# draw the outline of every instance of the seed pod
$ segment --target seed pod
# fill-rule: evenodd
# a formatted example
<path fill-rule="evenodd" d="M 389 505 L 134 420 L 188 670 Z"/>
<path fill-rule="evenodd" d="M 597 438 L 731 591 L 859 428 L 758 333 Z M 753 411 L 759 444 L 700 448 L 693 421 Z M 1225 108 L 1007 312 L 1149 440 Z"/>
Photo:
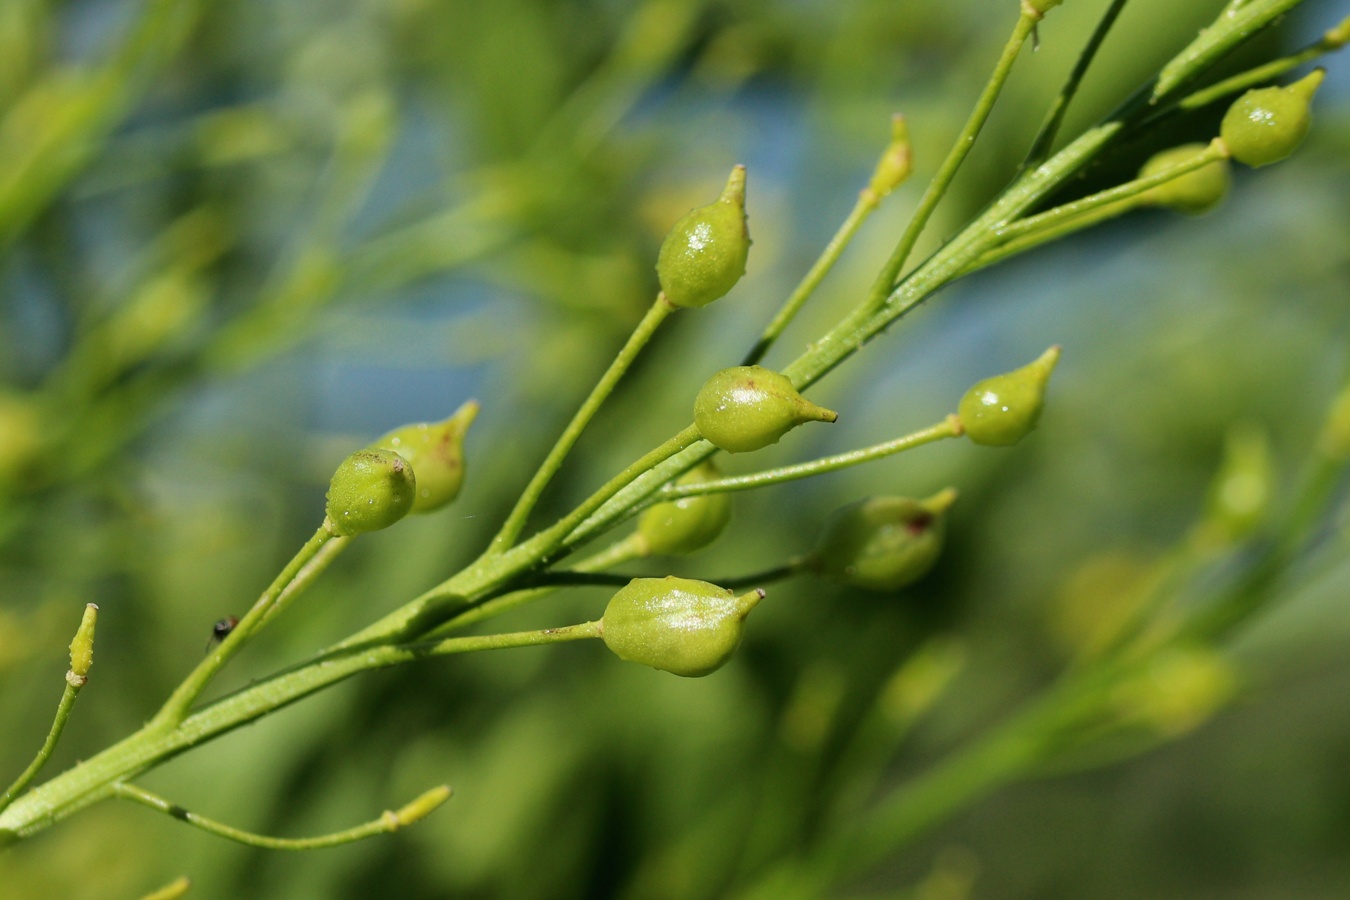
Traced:
<path fill-rule="evenodd" d="M 707 380 L 696 397 L 694 419 L 702 436 L 719 448 L 728 452 L 749 452 L 775 443 L 789 430 L 808 421 L 835 422 L 839 415 L 807 400 L 795 390 L 789 379 L 780 374 L 758 366 L 742 366 L 722 370 Z"/>
<path fill-rule="evenodd" d="M 416 474 L 416 495 L 410 513 L 417 514 L 432 512 L 452 502 L 459 493 L 464 475 L 463 441 L 480 408 L 476 401 L 468 401 L 449 418 L 441 422 L 408 425 L 390 432 L 372 444 L 373 449 L 392 450 L 405 459 Z"/>
<path fill-rule="evenodd" d="M 750 245 L 745 210 L 745 166 L 735 166 L 722 193 L 712 204 L 692 210 L 675 224 L 664 240 L 658 255 L 657 271 L 661 289 L 669 303 L 679 307 L 702 307 L 728 293 L 744 274 Z"/>
<path fill-rule="evenodd" d="M 1220 133 L 1233 158 L 1252 167 L 1259 167 L 1279 161 L 1291 155 L 1306 136 L 1311 126 L 1311 102 L 1326 73 L 1320 67 L 1304 78 L 1287 86 L 1248 90 L 1233 103 L 1223 117 Z"/>
<path fill-rule="evenodd" d="M 1143 194 L 1143 201 L 1173 209 L 1189 215 L 1198 215 L 1209 211 L 1223 199 L 1230 187 L 1230 167 L 1227 159 L 1217 159 L 1151 189 Z M 1139 178 L 1150 177 L 1172 167 L 1186 162 L 1207 149 L 1208 144 L 1192 143 L 1177 146 L 1160 152 L 1151 157 L 1139 171 Z"/>
<path fill-rule="evenodd" d="M 895 591 L 918 580 L 932 568 L 941 553 L 945 529 L 945 512 L 958 496 L 955 490 L 947 489 L 925 500 L 888 496 L 868 498 L 842 507 L 830 515 L 809 562 L 810 567 L 823 576 L 848 586 L 883 592 Z"/>
<path fill-rule="evenodd" d="M 693 552 L 713 542 L 721 533 L 729 522 L 731 513 L 731 497 L 725 493 L 686 497 L 654 505 L 645 511 L 639 519 L 637 531 L 645 546 L 645 555 L 680 555 Z M 705 461 L 680 478 L 677 483 L 683 485 L 704 483 L 719 478 L 719 473 L 711 461 Z"/>
<path fill-rule="evenodd" d="M 1006 446 L 1015 444 L 1035 427 L 1042 411 L 1046 386 L 1061 353 L 1060 346 L 1053 346 L 1027 366 L 978 382 L 965 393 L 958 407 L 958 415 L 965 432 L 974 443 L 992 446 Z"/>
<path fill-rule="evenodd" d="M 327 496 L 327 516 L 333 531 L 338 535 L 351 536 L 388 527 L 404 517 L 411 510 L 416 494 L 416 480 L 412 466 L 399 454 L 389 450 L 359 450 L 340 464 L 332 478 Z"/>
<path fill-rule="evenodd" d="M 635 578 L 611 598 L 602 619 L 602 637 L 607 646 L 620 658 L 687 677 L 706 676 L 728 661 L 740 642 L 745 618 L 764 595 L 762 589 L 737 597 L 732 591 L 704 582 L 668 576 L 664 578 Z"/>

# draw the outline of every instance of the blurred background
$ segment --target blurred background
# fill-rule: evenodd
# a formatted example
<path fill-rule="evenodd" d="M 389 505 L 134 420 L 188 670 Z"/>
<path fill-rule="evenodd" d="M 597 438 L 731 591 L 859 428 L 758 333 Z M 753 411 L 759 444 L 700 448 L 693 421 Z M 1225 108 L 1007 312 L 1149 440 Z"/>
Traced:
<path fill-rule="evenodd" d="M 82 604 L 101 605 L 96 665 L 50 773 L 137 729 L 199 658 L 216 619 L 241 613 L 320 521 L 327 478 L 344 455 L 400 423 L 443 418 L 470 397 L 484 405 L 468 441 L 468 483 L 454 507 L 360 540 L 295 608 L 224 674 L 224 690 L 311 654 L 442 580 L 480 551 L 550 443 L 655 294 L 655 248 L 674 219 L 715 196 L 733 163 L 749 166 L 749 274 L 725 301 L 672 319 L 581 443 L 537 517 L 565 510 L 632 458 L 688 423 L 693 394 L 710 371 L 736 363 L 847 213 L 887 139 L 891 112 L 909 116 L 919 177 L 887 201 L 765 364 L 784 365 L 865 292 L 975 98 L 1016 15 L 1013 0 L 770 2 L 766 0 L 293 0 L 3 0 L 0 16 L 0 772 L 20 772 L 48 729 Z M 1203 219 L 1145 211 L 973 276 L 930 301 L 811 392 L 842 418 L 723 468 L 740 473 L 881 441 L 940 420 L 971 382 L 1027 362 L 1052 342 L 1065 347 L 1039 431 L 1011 451 L 945 443 L 808 482 L 737 496 L 734 523 L 716 545 L 688 559 L 651 561 L 631 571 L 716 578 L 768 568 L 805 549 L 830 509 L 867 495 L 959 489 L 943 560 L 924 582 L 890 597 L 804 580 L 778 585 L 754 614 L 738 658 L 711 678 L 687 680 L 621 662 L 591 643 L 448 659 L 361 677 L 171 762 L 142 781 L 185 807 L 256 832 L 299 836 L 349 826 L 443 781 L 457 790 L 449 806 L 401 834 L 312 854 L 267 853 L 227 843 L 140 808 L 104 803 L 0 856 L 2 897 L 132 898 L 188 874 L 194 898 L 720 898 L 761 877 L 827 828 L 834 797 L 885 793 L 1018 709 L 1111 628 L 1122 596 L 1192 528 L 1234 425 L 1269 441 L 1277 506 L 1286 501 L 1346 368 L 1350 240 L 1350 60 L 1331 56 L 1311 138 L 1290 162 L 1238 173 L 1228 201 Z M 1147 732 L 979 797 L 839 894 L 923 898 L 1325 898 L 1349 896 L 1350 613 L 1344 552 L 1290 576 L 1269 613 L 1171 673 L 1196 689 L 1122 699 Z M 1080 0 L 1047 17 L 926 240 L 930 250 L 1008 181 L 1104 2 Z M 1068 135 L 1106 112 L 1189 41 L 1224 4 L 1133 0 L 1068 117 Z M 1157 148 L 1214 135 L 1223 104 L 1124 144 L 1082 178 L 1082 192 L 1123 179 Z M 1308 0 L 1224 70 L 1291 52 L 1350 14 L 1347 0 Z M 498 622 L 502 631 L 597 617 L 606 590 L 568 591 Z M 856 738 L 897 704 L 915 713 L 881 737 Z"/>

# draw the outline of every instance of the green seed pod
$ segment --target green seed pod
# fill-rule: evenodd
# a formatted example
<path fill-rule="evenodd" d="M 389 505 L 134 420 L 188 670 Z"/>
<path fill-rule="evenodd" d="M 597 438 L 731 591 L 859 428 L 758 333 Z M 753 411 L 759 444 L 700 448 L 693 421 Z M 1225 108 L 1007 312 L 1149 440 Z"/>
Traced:
<path fill-rule="evenodd" d="M 481 408 L 476 401 L 468 401 L 449 418 L 441 422 L 408 425 L 390 432 L 372 444 L 372 449 L 392 450 L 408 462 L 416 474 L 416 495 L 411 510 L 413 514 L 429 513 L 443 507 L 453 501 L 459 493 L 464 477 L 463 440 Z"/>
<path fill-rule="evenodd" d="M 654 505 L 645 511 L 638 520 L 637 532 L 644 544 L 644 555 L 680 555 L 690 553 L 712 543 L 721 533 L 729 522 L 731 513 L 731 497 L 724 492 L 683 498 Z M 719 478 L 719 473 L 711 461 L 706 461 L 681 477 L 677 483 L 683 485 L 704 483 Z"/>
<path fill-rule="evenodd" d="M 1034 429 L 1041 414 L 1047 383 L 1061 353 L 1060 346 L 1053 346 L 1029 365 L 979 382 L 969 389 L 958 404 L 958 415 L 965 432 L 974 443 L 991 446 L 1008 446 L 1016 443 Z"/>
<path fill-rule="evenodd" d="M 664 240 L 658 255 L 657 271 L 661 289 L 669 302 L 678 307 L 702 307 L 728 293 L 744 274 L 750 245 L 745 210 L 745 166 L 734 167 L 724 190 L 714 203 L 691 211 L 675 224 Z"/>
<path fill-rule="evenodd" d="M 412 466 L 399 454 L 387 449 L 358 450 L 340 464 L 332 478 L 327 496 L 327 515 L 332 531 L 341 536 L 351 536 L 388 527 L 407 515 L 413 505 L 416 494 L 416 480 Z"/>
<path fill-rule="evenodd" d="M 1146 191 L 1142 198 L 1144 202 L 1173 209 L 1189 215 L 1203 214 L 1218 204 L 1228 192 L 1230 185 L 1230 167 L 1227 159 L 1217 159 Z M 1164 150 L 1151 157 L 1139 171 L 1140 179 L 1156 175 L 1169 168 L 1187 162 L 1208 149 L 1208 144 L 1191 143 Z"/>
<path fill-rule="evenodd" d="M 731 453 L 752 451 L 775 443 L 789 430 L 808 421 L 834 422 L 839 417 L 836 413 L 811 403 L 796 391 L 789 379 L 780 374 L 758 366 L 742 366 L 721 370 L 707 380 L 696 397 L 694 419 L 702 436 L 719 448 Z"/>
<path fill-rule="evenodd" d="M 945 513 L 958 496 L 954 489 L 947 489 L 925 500 L 886 496 L 868 498 L 842 507 L 830 515 L 815 549 L 811 554 L 809 566 L 823 576 L 846 585 L 873 591 L 892 592 L 917 581 L 931 569 L 941 552 L 945 529 Z"/>
<path fill-rule="evenodd" d="M 616 593 L 609 602 L 601 622 L 603 642 L 620 658 L 687 677 L 706 676 L 726 663 L 740 643 L 745 618 L 764 595 L 760 589 L 738 597 L 729 590 L 704 582 L 668 576 L 664 578 L 636 578 Z"/>
<path fill-rule="evenodd" d="M 1324 77 L 1324 70 L 1316 69 L 1306 77 L 1285 87 L 1272 87 L 1249 90 L 1234 102 L 1222 119 L 1220 133 L 1233 158 L 1252 167 L 1259 167 L 1277 162 L 1291 155 L 1306 136 L 1311 126 L 1311 101 Z"/>

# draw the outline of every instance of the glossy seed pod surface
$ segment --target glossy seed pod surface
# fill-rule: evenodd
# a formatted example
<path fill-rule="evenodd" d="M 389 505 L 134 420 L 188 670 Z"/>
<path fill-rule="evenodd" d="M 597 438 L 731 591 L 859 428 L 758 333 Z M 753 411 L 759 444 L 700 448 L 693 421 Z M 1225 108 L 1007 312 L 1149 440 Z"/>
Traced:
<path fill-rule="evenodd" d="M 387 450 L 362 450 L 351 455 L 341 463 L 332 478 L 328 492 L 326 512 L 333 531 L 339 535 L 351 536 L 388 527 L 404 517 L 411 510 L 416 494 L 416 480 L 412 466 L 397 453 Z"/>
<path fill-rule="evenodd" d="M 809 421 L 834 422 L 838 417 L 836 413 L 813 404 L 797 392 L 787 377 L 759 366 L 742 366 L 722 370 L 707 380 L 696 396 L 694 418 L 701 435 L 719 448 L 728 452 L 750 452 L 775 443 L 792 428 Z"/>
<path fill-rule="evenodd" d="M 670 576 L 663 578 L 635 578 L 611 598 L 602 620 L 604 643 L 620 658 L 687 677 L 707 675 L 727 663 L 740 643 L 745 619 L 764 594 L 761 590 L 737 597 L 732 591 L 704 582 Z"/>

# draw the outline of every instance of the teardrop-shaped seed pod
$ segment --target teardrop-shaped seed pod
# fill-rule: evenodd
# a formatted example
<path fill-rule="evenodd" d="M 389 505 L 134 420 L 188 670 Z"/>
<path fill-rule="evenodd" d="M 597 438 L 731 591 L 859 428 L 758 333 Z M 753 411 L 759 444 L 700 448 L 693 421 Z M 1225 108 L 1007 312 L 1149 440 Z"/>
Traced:
<path fill-rule="evenodd" d="M 1061 353 L 1061 347 L 1053 346 L 1035 361 L 1024 367 L 980 381 L 970 388 L 959 402 L 958 415 L 966 434 L 974 443 L 992 446 L 1007 446 L 1015 444 L 1035 428 L 1042 411 L 1046 386 Z"/>
<path fill-rule="evenodd" d="M 404 458 L 416 474 L 416 495 L 410 513 L 416 514 L 429 513 L 447 505 L 458 496 L 464 477 L 464 439 L 480 408 L 476 401 L 464 403 L 449 419 L 436 423 L 420 423 L 405 426 L 390 432 L 372 444 L 372 448 L 392 450 Z"/>
<path fill-rule="evenodd" d="M 327 496 L 327 515 L 332 531 L 338 535 L 351 536 L 388 527 L 404 517 L 411 510 L 416 494 L 416 480 L 412 466 L 400 455 L 390 450 L 377 449 L 357 451 L 340 464 L 332 478 Z"/>
<path fill-rule="evenodd" d="M 705 582 L 668 576 L 664 578 L 635 578 L 611 598 L 602 619 L 602 637 L 607 646 L 620 658 L 687 677 L 707 675 L 727 663 L 740 643 L 745 619 L 765 593 L 760 589 L 738 597 L 731 591 Z"/>
<path fill-rule="evenodd" d="M 925 500 L 888 496 L 872 497 L 842 507 L 830 514 L 808 564 L 822 576 L 852 587 L 884 592 L 895 591 L 918 580 L 930 570 L 940 556 L 945 532 L 945 513 L 957 497 L 956 490 L 947 489 Z"/>
<path fill-rule="evenodd" d="M 712 543 L 724 530 L 731 517 L 731 497 L 725 493 L 685 497 L 654 505 L 641 514 L 637 529 L 644 546 L 645 555 L 677 555 L 691 553 Z M 699 484 L 717 479 L 720 475 L 712 461 L 705 461 L 676 481 L 679 485 Z"/>
<path fill-rule="evenodd" d="M 679 307 L 702 307 L 727 294 L 744 274 L 750 245 L 745 208 L 745 167 L 739 165 L 734 168 L 723 192 L 713 203 L 689 212 L 674 225 L 664 240 L 658 255 L 657 272 L 662 292 L 670 303 Z"/>
<path fill-rule="evenodd" d="M 1220 134 L 1234 159 L 1253 167 L 1259 167 L 1277 162 L 1291 155 L 1304 139 L 1311 128 L 1311 101 L 1325 75 L 1324 70 L 1316 69 L 1306 77 L 1287 86 L 1248 90 L 1230 106 L 1221 123 Z"/>
<path fill-rule="evenodd" d="M 726 452 L 748 452 L 776 443 L 786 432 L 799 425 L 811 421 L 835 422 L 839 415 L 809 401 L 796 391 L 789 379 L 779 373 L 757 366 L 742 366 L 721 370 L 706 381 L 696 397 L 694 419 L 701 436 Z"/>
<path fill-rule="evenodd" d="M 1230 165 L 1226 159 L 1216 159 L 1193 170 L 1178 176 L 1145 192 L 1143 198 L 1145 202 L 1169 208 L 1190 215 L 1200 215 L 1215 207 L 1226 195 L 1231 184 Z M 1140 178 L 1150 177 L 1176 165 L 1183 164 L 1208 149 L 1208 144 L 1192 143 L 1177 146 L 1160 152 L 1151 157 L 1138 172 Z"/>

